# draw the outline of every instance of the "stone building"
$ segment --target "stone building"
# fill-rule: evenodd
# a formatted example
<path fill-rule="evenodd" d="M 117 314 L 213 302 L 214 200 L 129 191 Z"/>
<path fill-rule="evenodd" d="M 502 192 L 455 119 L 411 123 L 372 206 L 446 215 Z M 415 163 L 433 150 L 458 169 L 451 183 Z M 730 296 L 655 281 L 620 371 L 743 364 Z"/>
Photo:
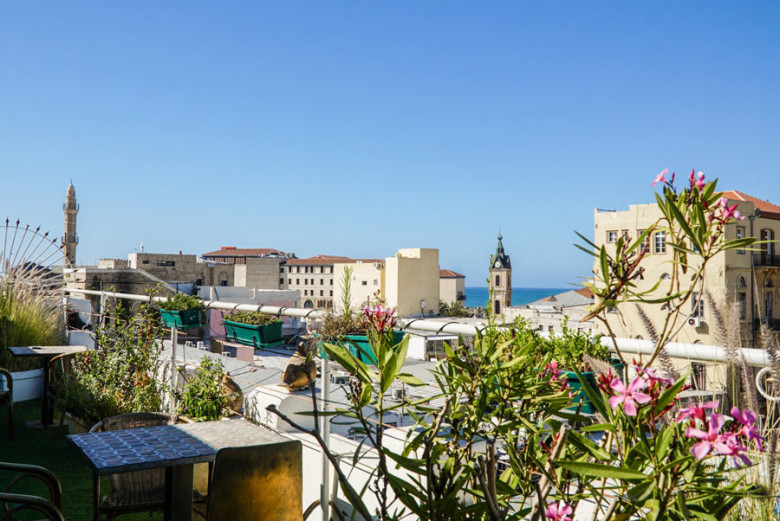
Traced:
<path fill-rule="evenodd" d="M 499 232 L 496 251 L 491 258 L 489 285 L 492 297 L 492 312 L 497 316 L 501 316 L 512 304 L 512 272 L 510 256 L 505 253 L 502 241 L 502 236 Z"/>
<path fill-rule="evenodd" d="M 678 342 L 723 345 L 726 339 L 719 338 L 716 315 L 710 307 L 712 302 L 719 307 L 722 317 L 728 317 L 730 308 L 736 309 L 743 347 L 757 346 L 759 324 L 764 322 L 775 328 L 779 326 L 773 304 L 780 296 L 780 258 L 776 252 L 777 236 L 780 231 L 780 206 L 737 191 L 729 191 L 723 193 L 730 205 L 736 203 L 745 220 L 731 221 L 726 227 L 726 238 L 755 237 L 765 242 L 752 251 L 747 249 L 727 251 L 711 260 L 705 273 L 704 288 L 713 301 L 696 294 L 697 307 L 693 300 L 685 312 L 685 322 L 673 340 Z M 655 204 L 630 205 L 627 211 L 594 211 L 594 242 L 599 248 L 603 245 L 614 249 L 618 236 L 636 237 L 661 217 L 660 211 Z M 660 228 L 651 235 L 645 245 L 646 253 L 642 261 L 644 269 L 643 280 L 637 281 L 637 290 L 650 288 L 660 280 L 659 294 L 667 291 L 672 250 L 667 244 L 666 232 Z M 622 315 L 609 314 L 610 324 L 618 336 L 633 338 L 649 338 L 649 333 L 636 306 L 623 306 Z M 666 313 L 659 305 L 643 305 L 642 309 L 653 325 L 659 330 Z M 605 333 L 605 328 L 597 323 L 596 332 Z"/>
<path fill-rule="evenodd" d="M 79 210 L 79 206 L 76 201 L 75 188 L 71 182 L 67 188 L 66 197 L 66 201 L 63 205 L 64 219 L 64 234 L 62 238 L 62 242 L 64 254 L 64 259 L 67 263 L 71 267 L 76 265 L 76 248 L 78 243 L 77 226 L 77 215 Z"/>
<path fill-rule="evenodd" d="M 338 264 L 353 263 L 359 261 L 347 257 L 327 255 L 317 255 L 309 258 L 301 259 L 294 258 L 287 259 L 281 267 L 281 277 L 286 279 L 286 284 L 288 289 L 300 291 L 301 299 L 304 308 L 332 309 L 334 305 L 334 289 L 341 279 L 334 275 L 334 266 Z"/>
<path fill-rule="evenodd" d="M 449 304 L 458 303 L 464 305 L 466 297 L 465 292 L 465 276 L 449 269 L 441 269 L 439 273 L 439 301 Z"/>
<path fill-rule="evenodd" d="M 513 319 L 518 316 L 525 320 L 528 325 L 533 329 L 554 334 L 562 331 L 564 323 L 570 331 L 589 333 L 593 331 L 593 320 L 584 321 L 583 319 L 588 313 L 590 308 L 593 304 L 593 294 L 588 288 L 580 288 L 545 297 L 525 305 L 510 308 L 507 314 Z"/>

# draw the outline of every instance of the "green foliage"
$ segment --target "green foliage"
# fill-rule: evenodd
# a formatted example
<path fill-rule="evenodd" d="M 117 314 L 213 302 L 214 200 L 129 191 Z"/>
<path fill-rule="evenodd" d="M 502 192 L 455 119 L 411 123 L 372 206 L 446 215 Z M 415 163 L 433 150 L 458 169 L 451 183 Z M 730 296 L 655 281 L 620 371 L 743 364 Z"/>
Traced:
<path fill-rule="evenodd" d="M 40 367 L 41 359 L 14 358 L 6 348 L 11 346 L 56 345 L 64 343 L 65 339 L 61 296 L 48 290 L 46 286 L 37 285 L 35 280 L 11 278 L 0 278 L 0 367 L 14 371 Z"/>
<path fill-rule="evenodd" d="M 459 302 L 453 302 L 449 304 L 443 301 L 439 301 L 439 314 L 444 316 L 459 317 L 470 317 L 471 313 Z"/>
<path fill-rule="evenodd" d="M 224 383 L 225 375 L 221 360 L 204 357 L 196 370 L 195 375 L 187 379 L 178 397 L 179 403 L 179 414 L 186 416 L 197 421 L 213 421 L 229 415 L 229 407 L 235 397 Z"/>
<path fill-rule="evenodd" d="M 587 365 L 583 358 L 587 355 L 598 360 L 609 361 L 611 356 L 607 347 L 600 343 L 598 335 L 595 337 L 586 332 L 575 331 L 568 327 L 568 319 L 564 319 L 561 333 L 556 333 L 541 341 L 541 351 L 547 353 L 563 368 L 567 370 L 577 370 L 582 371 L 587 370 Z"/>
<path fill-rule="evenodd" d="M 238 323 L 257 326 L 271 324 L 283 321 L 279 316 L 258 312 L 244 312 L 242 313 L 233 313 L 223 318 L 227 320 Z"/>
<path fill-rule="evenodd" d="M 188 295 L 184 293 L 177 293 L 172 296 L 169 295 L 166 300 L 159 304 L 161 309 L 167 311 L 204 310 L 204 303 L 199 297 L 192 295 Z"/>
<path fill-rule="evenodd" d="M 348 334 L 366 334 L 366 327 L 361 321 L 360 316 L 355 314 L 347 313 L 340 315 L 329 312 L 324 315 L 322 326 L 319 333 L 326 339 L 336 339 Z"/>
<path fill-rule="evenodd" d="M 75 416 L 94 421 L 118 414 L 143 411 L 162 411 L 162 394 L 166 387 L 155 379 L 156 371 L 162 344 L 158 340 L 162 335 L 158 322 L 150 317 L 151 310 L 144 307 L 139 314 L 128 320 L 118 320 L 114 326 L 96 331 L 96 349 L 75 355 L 71 374 L 62 376 L 55 389 L 55 403 L 59 409 L 68 411 Z"/>

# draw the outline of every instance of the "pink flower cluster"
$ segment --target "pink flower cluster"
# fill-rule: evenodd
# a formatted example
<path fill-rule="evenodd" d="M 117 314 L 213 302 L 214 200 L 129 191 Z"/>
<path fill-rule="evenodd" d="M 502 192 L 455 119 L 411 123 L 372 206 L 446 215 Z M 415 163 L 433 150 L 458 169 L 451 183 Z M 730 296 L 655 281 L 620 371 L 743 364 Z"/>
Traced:
<path fill-rule="evenodd" d="M 574 512 L 571 506 L 565 504 L 564 501 L 560 501 L 556 504 L 555 502 L 550 502 L 545 512 L 546 519 L 553 521 L 572 521 L 570 515 Z"/>
<path fill-rule="evenodd" d="M 711 214 L 711 219 L 717 219 L 722 222 L 726 222 L 730 219 L 743 220 L 744 216 L 737 210 L 737 203 L 729 207 L 727 199 L 721 197 L 718 208 L 722 211 L 720 215 Z M 692 193 L 697 188 L 700 192 L 706 186 L 705 175 L 701 170 L 697 173 L 692 168 L 689 178 L 690 188 Z M 666 179 L 669 169 L 665 169 L 655 177 L 651 185 L 654 187 L 657 183 L 661 183 L 674 190 L 674 185 L 675 173 L 672 173 L 670 179 Z"/>
<path fill-rule="evenodd" d="M 756 425 L 757 416 L 755 412 L 747 409 L 740 411 L 738 407 L 733 407 L 730 412 L 732 418 L 713 412 L 707 414 L 706 410 L 715 411 L 720 403 L 716 401 L 692 406 L 680 410 L 677 418 L 678 422 L 688 422 L 689 426 L 685 429 L 685 436 L 700 440 L 691 447 L 690 453 L 700 461 L 711 454 L 727 456 L 732 456 L 735 464 L 751 465 L 752 463 L 746 454 L 750 442 L 754 442 L 758 450 L 763 451 L 761 443 L 762 439 Z M 731 422 L 725 432 L 721 432 L 727 422 Z"/>
<path fill-rule="evenodd" d="M 553 382 L 557 382 L 561 385 L 561 389 L 565 389 L 568 388 L 568 380 L 562 376 L 562 372 L 560 368 L 559 370 L 558 363 L 553 360 L 545 366 L 542 374 L 547 377 Z"/>
<path fill-rule="evenodd" d="M 363 315 L 361 318 L 361 323 L 364 327 L 373 329 L 380 335 L 393 327 L 395 321 L 394 310 L 387 308 L 383 308 L 378 304 L 373 308 L 366 306 L 363 310 Z"/>
<path fill-rule="evenodd" d="M 673 379 L 662 376 L 655 368 L 643 368 L 635 363 L 634 367 L 638 375 L 627 387 L 619 378 L 613 378 L 609 383 L 608 387 L 601 383 L 600 388 L 613 395 L 609 399 L 609 403 L 613 410 L 617 410 L 620 404 L 627 416 L 636 416 L 638 411 L 637 405 L 642 405 L 656 402 L 660 396 L 661 392 L 674 383 Z"/>

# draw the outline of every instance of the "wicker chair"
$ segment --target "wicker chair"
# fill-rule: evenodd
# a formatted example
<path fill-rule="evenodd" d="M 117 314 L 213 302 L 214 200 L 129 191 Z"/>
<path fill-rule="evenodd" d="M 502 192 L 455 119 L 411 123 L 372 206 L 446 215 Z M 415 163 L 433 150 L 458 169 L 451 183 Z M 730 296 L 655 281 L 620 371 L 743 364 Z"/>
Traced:
<path fill-rule="evenodd" d="M 0 495 L 0 512 L 4 513 L 3 519 L 17 519 L 16 515 L 25 512 L 34 512 L 38 515 L 45 515 L 47 520 L 66 521 L 61 512 L 62 506 L 62 491 L 61 486 L 55 475 L 43 467 L 21 464 L 0 462 L 0 471 L 3 477 Z M 12 489 L 19 482 L 32 479 L 38 480 L 44 484 L 48 490 L 49 499 L 31 495 L 13 493 Z"/>
<path fill-rule="evenodd" d="M 164 505 L 165 470 L 161 468 L 115 474 L 110 475 L 111 492 L 101 499 L 99 476 L 94 475 L 94 520 L 99 521 L 101 516 L 105 514 L 107 520 L 111 520 L 118 515 L 127 513 L 162 510 Z M 170 424 L 172 420 L 169 415 L 162 413 L 141 412 L 116 416 L 106 419 L 93 426 L 90 432 L 110 431 Z"/>
<path fill-rule="evenodd" d="M 9 440 L 13 441 L 13 380 L 10 372 L 4 369 L 0 368 L 0 375 L 5 378 L 5 389 L 0 391 L 0 407 L 4 407 L 8 408 L 8 432 Z"/>

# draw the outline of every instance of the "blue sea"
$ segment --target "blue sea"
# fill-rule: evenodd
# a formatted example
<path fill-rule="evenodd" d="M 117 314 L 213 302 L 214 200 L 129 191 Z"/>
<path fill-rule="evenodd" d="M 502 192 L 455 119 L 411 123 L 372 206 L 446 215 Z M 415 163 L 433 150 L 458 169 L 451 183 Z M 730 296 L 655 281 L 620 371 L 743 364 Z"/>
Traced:
<path fill-rule="evenodd" d="M 574 289 L 573 286 L 568 288 L 512 288 L 512 306 L 518 306 L 527 304 L 545 297 Z M 466 287 L 465 291 L 466 296 L 465 307 L 485 307 L 489 297 L 489 291 L 487 287 Z"/>

